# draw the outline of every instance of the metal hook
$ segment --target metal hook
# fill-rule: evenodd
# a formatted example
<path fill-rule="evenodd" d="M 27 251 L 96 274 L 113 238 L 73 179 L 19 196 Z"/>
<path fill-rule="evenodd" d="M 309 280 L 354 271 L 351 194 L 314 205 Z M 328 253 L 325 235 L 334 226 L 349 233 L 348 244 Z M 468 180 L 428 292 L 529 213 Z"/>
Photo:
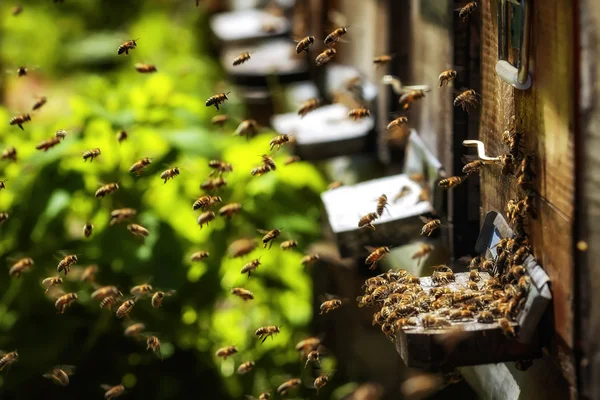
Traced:
<path fill-rule="evenodd" d="M 403 86 L 401 81 L 398 77 L 391 75 L 385 75 L 382 79 L 382 83 L 386 85 L 391 85 L 393 90 L 396 94 L 401 95 L 409 91 L 417 90 L 430 91 L 430 87 L 427 85 L 411 85 Z"/>
<path fill-rule="evenodd" d="M 484 143 L 478 140 L 464 140 L 462 144 L 466 147 L 477 147 L 478 158 L 482 161 L 489 164 L 501 162 L 501 157 L 490 157 L 486 155 Z"/>
<path fill-rule="evenodd" d="M 518 89 L 523 90 L 527 90 L 531 85 L 531 77 L 529 73 L 529 48 L 531 17 L 531 0 L 498 0 L 498 61 L 495 68 L 498 75 L 506 82 Z M 509 46 L 509 35 L 508 24 L 509 8 L 507 2 L 521 7 L 521 17 L 520 26 L 516 29 L 519 37 L 519 44 L 518 67 L 514 66 L 507 61 L 507 57 Z M 513 21 L 515 18 L 515 14 L 513 14 Z"/>

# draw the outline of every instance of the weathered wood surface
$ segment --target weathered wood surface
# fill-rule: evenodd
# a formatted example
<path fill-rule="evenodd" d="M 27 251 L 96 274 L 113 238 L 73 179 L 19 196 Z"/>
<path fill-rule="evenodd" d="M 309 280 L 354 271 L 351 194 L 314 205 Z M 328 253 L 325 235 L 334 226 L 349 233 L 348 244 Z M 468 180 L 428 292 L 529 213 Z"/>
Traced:
<path fill-rule="evenodd" d="M 536 2 L 533 9 L 530 54 L 530 71 L 533 77 L 533 85 L 527 92 L 517 91 L 497 77 L 495 70 L 497 58 L 497 1 L 480 2 L 482 21 L 482 100 L 480 138 L 486 145 L 489 154 L 494 155 L 506 153 L 508 149 L 502 144 L 501 135 L 504 130 L 514 127 L 525 132 L 525 151 L 536 155 L 535 167 L 536 175 L 534 189 L 538 196 L 538 219 L 530 221 L 527 228 L 536 258 L 551 278 L 554 301 L 553 310 L 555 333 L 551 351 L 557 357 L 563 373 L 571 386 L 575 387 L 575 373 L 573 361 L 574 327 L 573 280 L 574 272 L 572 230 L 574 219 L 574 112 L 572 99 L 574 94 L 574 74 L 572 65 L 575 49 L 573 38 L 574 29 L 571 0 L 559 0 L 551 2 Z M 504 212 L 508 200 L 525 196 L 518 188 L 515 178 L 502 176 L 498 168 L 490 167 L 481 173 L 482 211 L 494 210 Z"/>

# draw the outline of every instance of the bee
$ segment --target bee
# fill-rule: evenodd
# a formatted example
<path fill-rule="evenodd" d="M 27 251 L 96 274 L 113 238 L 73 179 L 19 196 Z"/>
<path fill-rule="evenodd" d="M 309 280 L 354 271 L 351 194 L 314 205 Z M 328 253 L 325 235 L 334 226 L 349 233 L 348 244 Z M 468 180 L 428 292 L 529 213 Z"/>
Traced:
<path fill-rule="evenodd" d="M 32 108 L 32 111 L 37 111 L 47 103 L 47 97 L 43 96 L 42 95 L 34 104 Z"/>
<path fill-rule="evenodd" d="M 508 275 L 514 279 L 517 280 L 526 274 L 526 269 L 521 265 L 515 265 L 508 271 Z"/>
<path fill-rule="evenodd" d="M 213 170 L 209 175 L 209 176 L 213 176 L 214 174 L 221 175 L 224 173 L 232 172 L 233 168 L 231 164 L 223 161 L 217 160 L 213 160 L 209 161 L 209 167 L 213 169 Z"/>
<path fill-rule="evenodd" d="M 279 395 L 284 396 L 292 389 L 300 385 L 302 381 L 298 378 L 294 378 L 296 379 L 291 379 L 283 383 L 277 388 L 277 392 Z"/>
<path fill-rule="evenodd" d="M 158 337 L 153 335 L 147 337 L 146 342 L 146 350 L 150 350 L 157 354 L 158 355 L 160 355 L 161 347 L 161 343 Z"/>
<path fill-rule="evenodd" d="M 445 85 L 449 85 L 450 82 L 456 77 L 457 73 L 455 70 L 447 70 L 442 72 L 439 76 L 439 87 L 441 87 Z"/>
<path fill-rule="evenodd" d="M 77 293 L 68 293 L 61 296 L 57 299 L 55 303 L 55 307 L 61 315 L 62 314 L 63 314 L 69 306 L 73 304 L 78 298 L 78 297 Z"/>
<path fill-rule="evenodd" d="M 159 308 L 162 304 L 163 301 L 165 297 L 169 297 L 175 294 L 175 290 L 170 290 L 166 292 L 160 291 L 156 291 L 153 295 L 151 299 L 151 304 L 153 308 Z"/>
<path fill-rule="evenodd" d="M 296 344 L 295 349 L 300 352 L 304 354 L 307 354 L 315 350 L 317 350 L 321 343 L 321 339 L 317 337 L 309 337 L 307 338 L 302 340 Z"/>
<path fill-rule="evenodd" d="M 289 250 L 295 248 L 297 248 L 298 244 L 298 242 L 294 240 L 289 240 L 281 243 L 280 246 L 282 250 Z"/>
<path fill-rule="evenodd" d="M 152 293 L 154 289 L 153 288 L 150 284 L 146 283 L 138 285 L 137 285 L 133 287 L 130 289 L 130 293 L 134 296 L 139 297 Z"/>
<path fill-rule="evenodd" d="M 427 329 L 441 329 L 446 328 L 451 326 L 451 324 L 447 321 L 441 318 L 437 317 L 432 314 L 427 314 L 423 316 L 422 321 L 423 327 Z"/>
<path fill-rule="evenodd" d="M 53 367 L 50 371 L 49 370 L 46 374 L 42 375 L 44 378 L 52 380 L 53 383 L 59 386 L 65 387 L 69 385 L 70 381 L 69 377 L 75 373 L 75 367 L 70 365 L 61 365 Z"/>
<path fill-rule="evenodd" d="M 248 361 L 243 363 L 238 367 L 237 372 L 238 374 L 242 375 L 246 374 L 250 372 L 254 369 L 255 365 L 255 362 L 253 361 Z"/>
<path fill-rule="evenodd" d="M 17 350 L 15 350 L 15 351 L 7 353 L 2 351 L 0 351 L 0 371 L 18 361 L 19 356 Z"/>
<path fill-rule="evenodd" d="M 377 262 L 381 260 L 390 252 L 390 248 L 386 246 L 376 248 L 370 247 L 364 247 L 370 252 L 369 256 L 365 260 L 365 264 L 370 265 L 368 269 L 373 270 L 376 268 Z"/>
<path fill-rule="evenodd" d="M 216 351 L 215 356 L 223 358 L 224 361 L 225 360 L 229 357 L 238 352 L 238 350 L 236 346 L 229 346 L 221 348 L 220 348 Z"/>
<path fill-rule="evenodd" d="M 151 64 L 136 63 L 134 66 L 135 70 L 140 73 L 152 73 L 157 72 L 157 69 L 155 65 Z"/>
<path fill-rule="evenodd" d="M 358 226 L 360 228 L 366 227 L 375 230 L 375 227 L 372 222 L 376 220 L 378 217 L 377 213 L 369 213 L 359 219 Z"/>
<path fill-rule="evenodd" d="M 137 45 L 136 40 L 140 39 L 136 39 L 134 40 L 130 40 L 126 41 L 118 47 L 118 55 L 125 53 L 125 55 L 128 55 L 130 50 L 136 49 Z"/>
<path fill-rule="evenodd" d="M 460 9 L 459 13 L 459 17 L 463 22 L 467 21 L 469 16 L 474 12 L 477 7 L 477 3 L 476 1 L 472 1 Z"/>
<path fill-rule="evenodd" d="M 325 314 L 338 308 L 342 306 L 342 300 L 338 299 L 331 299 L 333 300 L 328 300 L 323 302 L 320 306 L 320 314 Z"/>
<path fill-rule="evenodd" d="M 141 159 L 132 165 L 129 170 L 130 173 L 134 173 L 139 176 L 143 171 L 143 169 L 152 163 L 151 159 L 147 157 Z"/>
<path fill-rule="evenodd" d="M 458 95 L 454 100 L 453 105 L 456 106 L 461 106 L 463 110 L 468 112 L 469 107 L 478 105 L 478 100 L 477 98 L 478 94 L 473 89 L 469 89 Z"/>
<path fill-rule="evenodd" d="M 209 252 L 207 251 L 200 251 L 193 253 L 190 258 L 192 262 L 196 262 L 209 257 Z"/>
<path fill-rule="evenodd" d="M 125 318 L 129 318 L 129 316 L 135 305 L 135 300 L 131 299 L 125 301 L 117 308 L 116 313 L 116 317 L 119 319 Z"/>
<path fill-rule="evenodd" d="M 305 365 L 305 369 L 307 367 L 310 362 L 316 363 L 320 363 L 320 354 L 318 350 L 313 350 L 308 353 L 307 358 Z"/>
<path fill-rule="evenodd" d="M 265 343 L 263 342 L 269 337 L 273 338 L 273 336 L 279 333 L 280 333 L 280 327 L 278 326 L 264 326 L 266 327 L 261 327 L 256 330 L 255 335 L 257 338 L 262 339 L 261 343 Z"/>
<path fill-rule="evenodd" d="M 316 57 L 315 62 L 316 66 L 321 66 L 325 64 L 331 60 L 336 54 L 336 50 L 332 48 L 326 50 L 321 53 Z"/>
<path fill-rule="evenodd" d="M 327 374 L 326 374 L 318 376 L 315 380 L 313 384 L 318 394 L 319 390 L 327 384 L 329 380 L 329 378 Z"/>
<path fill-rule="evenodd" d="M 44 293 L 48 293 L 49 290 L 55 286 L 59 285 L 63 283 L 63 279 L 61 277 L 57 276 L 55 277 L 51 277 L 45 278 L 42 282 L 42 287 L 43 285 L 46 289 Z"/>
<path fill-rule="evenodd" d="M 437 229 L 441 226 L 441 220 L 439 219 L 433 219 L 421 216 L 419 217 L 425 224 L 422 228 L 420 235 L 425 235 L 429 236 Z"/>
<path fill-rule="evenodd" d="M 130 208 L 125 208 L 121 209 L 118 209 L 111 211 L 111 219 L 109 223 L 110 226 L 112 226 L 123 221 L 130 219 L 137 214 L 137 210 Z"/>
<path fill-rule="evenodd" d="M 92 236 L 93 232 L 93 225 L 89 222 L 85 224 L 83 228 L 83 233 L 86 238 L 88 238 Z"/>
<path fill-rule="evenodd" d="M 359 308 L 367 306 L 368 307 L 374 305 L 374 299 L 372 295 L 364 295 L 366 296 L 361 296 L 357 297 L 358 306 Z"/>
<path fill-rule="evenodd" d="M 125 387 L 121 384 L 115 386 L 105 385 L 107 384 L 103 384 L 99 386 L 104 390 L 105 390 L 104 399 L 107 400 L 111 400 L 120 396 L 125 392 Z"/>
<path fill-rule="evenodd" d="M 221 203 L 222 201 L 221 197 L 215 196 L 209 196 L 205 195 L 197 199 L 193 204 L 193 209 L 196 210 L 200 209 L 204 211 L 205 210 L 214 205 L 218 203 Z"/>
<path fill-rule="evenodd" d="M 470 270 L 469 275 L 469 281 L 475 282 L 479 282 L 481 279 L 478 269 L 474 268 Z"/>
<path fill-rule="evenodd" d="M 11 13 L 14 16 L 16 16 L 22 13 L 23 9 L 24 8 L 20 5 L 17 5 L 13 7 L 12 6 Z"/>
<path fill-rule="evenodd" d="M 518 180 L 518 184 L 522 189 L 526 191 L 531 189 L 533 181 L 535 174 L 532 166 L 534 158 L 532 155 L 526 155 L 521 162 L 517 171 Z"/>
<path fill-rule="evenodd" d="M 16 125 L 22 130 L 24 130 L 23 125 L 22 127 L 23 124 L 31 121 L 31 118 L 29 114 L 23 114 L 11 118 L 9 121 L 10 126 L 11 125 Z"/>
<path fill-rule="evenodd" d="M 502 137 L 503 142 L 509 147 L 509 153 L 515 161 L 520 159 L 521 155 L 520 146 L 523 135 L 523 132 L 512 130 L 508 130 L 503 132 Z"/>
<path fill-rule="evenodd" d="M 119 289 L 115 286 L 103 286 L 105 287 L 101 287 L 94 291 L 91 295 L 91 299 L 96 301 L 100 301 L 106 298 L 113 297 L 113 298 L 122 296 L 122 294 Z"/>
<path fill-rule="evenodd" d="M 141 333 L 146 329 L 145 324 L 141 323 L 134 323 L 126 328 L 124 332 L 124 336 L 129 336 L 127 337 L 135 336 L 139 335 Z"/>
<path fill-rule="evenodd" d="M 217 115 L 211 118 L 211 124 L 221 126 L 219 127 L 223 127 L 225 123 L 229 120 L 229 117 L 226 115 Z"/>
<path fill-rule="evenodd" d="M 57 267 L 57 272 L 59 272 L 64 271 L 65 277 L 70 271 L 71 267 L 78 262 L 78 257 L 75 255 L 66 255 L 66 256 L 62 258 Z"/>
<path fill-rule="evenodd" d="M 310 255 L 306 255 L 302 258 L 301 263 L 304 267 L 305 266 L 312 264 L 316 262 L 320 259 L 320 256 L 317 254 L 308 254 Z"/>
<path fill-rule="evenodd" d="M 9 214 L 6 212 L 0 212 L 0 224 L 4 222 L 9 219 Z"/>
<path fill-rule="evenodd" d="M 392 59 L 395 57 L 392 55 L 384 55 L 376 57 L 373 60 L 373 62 L 377 67 L 385 65 L 392 61 Z"/>
<path fill-rule="evenodd" d="M 95 193 L 95 197 L 98 198 L 102 198 L 113 193 L 119 189 L 119 184 L 117 183 L 111 183 L 101 186 Z"/>
<path fill-rule="evenodd" d="M 205 223 L 208 227 L 209 222 L 215 219 L 215 213 L 212 211 L 205 211 L 207 212 L 203 212 L 197 219 L 197 222 L 200 226 L 201 229 Z"/>
<path fill-rule="evenodd" d="M 401 318 L 396 321 L 395 320 L 394 327 L 397 332 L 398 330 L 416 326 L 418 322 L 417 318 L 413 317 L 410 317 L 406 318 Z"/>
<path fill-rule="evenodd" d="M 514 159 L 512 155 L 510 154 L 504 154 L 499 156 L 500 160 L 500 165 L 502 166 L 501 171 L 502 175 L 508 175 L 513 173 L 514 171 Z"/>
<path fill-rule="evenodd" d="M 465 165 L 462 170 L 462 172 L 468 175 L 470 174 L 479 172 L 485 165 L 485 163 L 481 160 L 476 160 L 471 162 L 470 162 Z"/>
<path fill-rule="evenodd" d="M 405 93 L 400 97 L 399 102 L 400 106 L 405 110 L 409 108 L 411 104 L 417 100 L 421 99 L 425 97 L 425 91 L 423 90 L 413 90 L 406 93 Z"/>
<path fill-rule="evenodd" d="M 233 66 L 237 66 L 242 64 L 246 62 L 251 59 L 251 54 L 248 52 L 244 52 L 234 59 L 232 64 Z"/>
<path fill-rule="evenodd" d="M 272 152 L 274 148 L 277 147 L 277 150 L 280 150 L 281 146 L 289 142 L 290 140 L 289 136 L 286 134 L 282 134 L 277 136 L 270 141 L 270 149 Z"/>
<path fill-rule="evenodd" d="M 307 54 L 308 52 L 310 47 L 315 41 L 315 37 L 313 36 L 307 36 L 297 42 L 296 50 L 297 54 L 301 54 L 304 50 Z"/>
<path fill-rule="evenodd" d="M 128 133 L 124 130 L 119 130 L 116 135 L 116 139 L 119 143 L 119 144 L 126 140 L 128 137 Z"/>
<path fill-rule="evenodd" d="M 117 298 L 113 297 L 107 297 L 103 299 L 102 299 L 99 305 L 102 309 L 106 308 L 110 310 L 112 313 L 113 308 L 116 306 L 117 302 Z"/>
<path fill-rule="evenodd" d="M 227 100 L 229 100 L 227 96 L 227 95 L 232 92 L 229 92 L 225 93 L 219 93 L 208 98 L 205 103 L 206 107 L 209 107 L 214 105 L 217 110 L 219 110 L 219 105 L 223 103 Z"/>
<path fill-rule="evenodd" d="M 128 224 L 127 229 L 134 235 L 140 237 L 147 237 L 151 234 L 150 233 L 146 228 L 138 224 Z"/>
<path fill-rule="evenodd" d="M 51 138 L 44 140 L 37 145 L 36 148 L 38 150 L 42 150 L 45 152 L 57 145 L 60 144 L 60 139 L 56 137 L 51 137 Z"/>
<path fill-rule="evenodd" d="M 259 399 L 257 400 L 270 400 L 271 396 L 269 392 L 264 392 L 259 395 Z"/>
<path fill-rule="evenodd" d="M 411 258 L 414 259 L 419 259 L 418 263 L 420 264 L 422 258 L 424 257 L 432 251 L 433 251 L 434 247 L 432 245 L 428 244 L 422 244 L 418 250 L 413 254 Z"/>
<path fill-rule="evenodd" d="M 94 159 L 100 155 L 101 155 L 101 151 L 99 148 L 95 148 L 95 149 L 90 150 L 83 153 L 83 158 L 85 163 L 88 159 L 89 159 L 92 163 Z"/>
<path fill-rule="evenodd" d="M 347 28 L 350 26 L 344 26 L 346 27 L 341 27 L 336 29 L 332 32 L 325 38 L 324 43 L 325 45 L 332 46 L 336 44 L 341 38 L 343 36 L 347 33 Z"/>
<path fill-rule="evenodd" d="M 230 293 L 238 297 L 239 297 L 246 302 L 254 299 L 254 294 L 250 291 L 246 289 L 240 288 L 232 288 Z"/>
<path fill-rule="evenodd" d="M 248 119 L 241 122 L 236 129 L 234 136 L 246 136 L 246 138 L 250 138 L 255 136 L 258 132 L 258 124 L 256 120 L 252 119 Z"/>
<path fill-rule="evenodd" d="M 3 161 L 7 159 L 16 162 L 17 160 L 17 149 L 11 146 L 3 150 L 2 154 L 0 157 Z"/>
<path fill-rule="evenodd" d="M 244 256 L 252 252 L 258 245 L 256 241 L 252 239 L 248 239 L 244 238 L 245 239 L 239 239 L 232 242 L 228 248 L 228 252 L 231 258 L 235 258 Z"/>
<path fill-rule="evenodd" d="M 224 206 L 219 209 L 219 215 L 225 217 L 229 219 L 241 211 L 242 207 L 242 205 L 238 203 L 231 203 Z"/>
<path fill-rule="evenodd" d="M 448 189 L 461 184 L 466 180 L 467 176 L 454 176 L 447 178 L 443 179 L 438 182 L 438 186 L 445 189 Z"/>
<path fill-rule="evenodd" d="M 505 318 L 501 318 L 498 322 L 499 327 L 500 327 L 504 334 L 504 335 L 510 339 L 515 339 L 516 335 L 514 328 L 509 321 Z"/>
<path fill-rule="evenodd" d="M 335 182 L 330 183 L 327 188 L 329 190 L 333 190 L 338 188 L 344 186 L 343 182 L 339 181 L 333 181 Z"/>
<path fill-rule="evenodd" d="M 406 124 L 408 122 L 408 118 L 405 116 L 401 116 L 391 121 L 387 126 L 387 130 L 391 130 L 394 128 L 399 127 Z"/>
<path fill-rule="evenodd" d="M 166 170 L 161 173 L 160 178 L 163 179 L 165 184 L 170 179 L 172 179 L 180 174 L 180 170 L 178 167 L 174 167 Z"/>
<path fill-rule="evenodd" d="M 7 179 L 3 180 L 0 180 L 0 190 L 5 189 L 6 189 L 5 182 L 9 180 Z"/>
<path fill-rule="evenodd" d="M 267 248 L 267 244 L 269 249 L 270 249 L 274 240 L 278 237 L 279 237 L 283 228 L 278 228 L 280 229 L 274 229 L 269 231 L 265 230 L 262 230 L 258 229 L 257 231 L 262 234 L 264 234 L 263 239 L 262 237 L 263 248 Z"/>
<path fill-rule="evenodd" d="M 454 310 L 450 312 L 449 319 L 453 321 L 459 321 L 473 319 L 475 314 L 471 311 L 462 309 L 463 310 Z"/>
<path fill-rule="evenodd" d="M 354 121 L 368 117 L 371 115 L 370 110 L 367 109 L 363 107 L 352 109 L 348 112 L 348 117 L 352 118 Z"/>
<path fill-rule="evenodd" d="M 313 98 L 304 102 L 300 107 L 297 113 L 303 118 L 306 115 L 310 112 L 318 108 L 322 105 L 322 100 L 317 98 Z"/>
<path fill-rule="evenodd" d="M 482 323 L 493 323 L 494 319 L 494 318 L 493 314 L 489 311 L 481 311 L 477 316 L 477 322 Z"/>
<path fill-rule="evenodd" d="M 240 273 L 243 274 L 247 273 L 249 278 L 250 277 L 251 277 L 252 272 L 256 270 L 257 269 L 259 265 L 261 265 L 260 259 L 254 259 L 243 266 Z"/>
<path fill-rule="evenodd" d="M 262 156 L 263 164 L 266 168 L 267 167 L 271 170 L 276 170 L 276 165 L 272 157 L 263 154 Z"/>

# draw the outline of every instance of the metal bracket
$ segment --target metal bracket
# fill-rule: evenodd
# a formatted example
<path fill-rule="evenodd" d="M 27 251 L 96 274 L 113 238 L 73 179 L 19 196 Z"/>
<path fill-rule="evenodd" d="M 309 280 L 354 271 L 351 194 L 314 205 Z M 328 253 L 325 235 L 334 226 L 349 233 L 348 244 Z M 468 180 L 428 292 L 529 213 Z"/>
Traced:
<path fill-rule="evenodd" d="M 531 77 L 529 73 L 529 50 L 531 15 L 531 4 L 532 0 L 498 0 L 498 61 L 495 68 L 498 75 L 507 83 L 520 90 L 527 90 L 531 85 Z M 514 27 L 514 33 L 519 42 L 518 67 L 513 66 L 510 62 L 507 61 L 509 46 L 509 31 L 508 27 L 509 13 L 509 2 L 514 5 L 512 15 L 515 22 L 520 18 L 520 24 Z"/>
<path fill-rule="evenodd" d="M 464 140 L 462 144 L 466 147 L 477 147 L 478 159 L 482 161 L 487 164 L 499 163 L 502 159 L 499 157 L 490 157 L 486 155 L 484 143 L 478 140 Z"/>

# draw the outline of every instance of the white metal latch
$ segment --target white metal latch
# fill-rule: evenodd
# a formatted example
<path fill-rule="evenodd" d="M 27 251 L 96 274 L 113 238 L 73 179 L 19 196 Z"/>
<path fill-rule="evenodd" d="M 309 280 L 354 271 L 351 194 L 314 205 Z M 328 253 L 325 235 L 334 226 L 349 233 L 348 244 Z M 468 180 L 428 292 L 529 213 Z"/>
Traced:
<path fill-rule="evenodd" d="M 529 73 L 529 48 L 531 17 L 531 4 L 532 0 L 498 0 L 498 60 L 495 68 L 498 75 L 506 82 L 516 88 L 522 90 L 527 90 L 531 85 L 531 77 Z M 517 62 L 517 67 L 513 66 L 507 59 L 509 47 L 509 35 L 513 38 L 518 37 L 519 45 L 519 50 Z M 509 7 L 508 3 L 514 4 L 511 22 L 516 22 L 516 26 L 511 26 L 514 36 L 508 28 L 509 16 Z M 516 21 L 520 18 L 520 23 Z"/>

